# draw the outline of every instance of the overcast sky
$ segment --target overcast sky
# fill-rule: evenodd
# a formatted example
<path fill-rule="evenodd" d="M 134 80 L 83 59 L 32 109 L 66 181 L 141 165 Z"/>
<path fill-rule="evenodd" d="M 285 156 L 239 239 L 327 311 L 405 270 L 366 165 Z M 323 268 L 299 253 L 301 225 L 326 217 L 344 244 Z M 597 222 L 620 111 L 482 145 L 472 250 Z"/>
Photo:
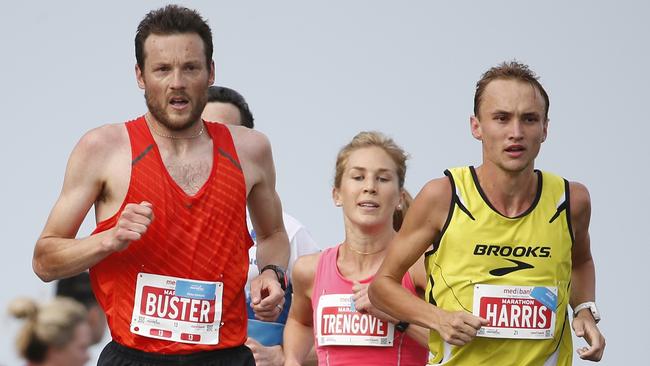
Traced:
<path fill-rule="evenodd" d="M 650 252 L 645 234 L 650 203 L 647 187 L 650 128 L 647 107 L 650 98 L 649 7 L 645 1 L 492 1 L 319 1 L 234 1 L 184 2 L 207 18 L 214 34 L 216 83 L 237 89 L 248 99 L 258 127 L 272 141 L 280 194 L 285 210 L 304 223 L 322 248 L 335 245 L 344 238 L 341 214 L 331 201 L 331 189 L 336 151 L 361 130 L 380 130 L 395 138 L 411 155 L 405 186 L 415 195 L 428 179 L 440 176 L 446 167 L 481 163 L 480 144 L 471 137 L 469 127 L 475 82 L 486 69 L 504 60 L 516 59 L 529 64 L 539 75 L 551 98 L 549 133 L 536 166 L 586 184 L 592 195 L 591 239 L 597 272 L 597 299 L 604 318 L 600 325 L 608 341 L 602 365 L 644 365 L 648 320 L 644 313 L 649 300 L 645 271 Z M 0 182 L 2 208 L 0 227 L 4 252 L 0 271 L 5 284 L 0 292 L 0 309 L 5 309 L 10 299 L 22 295 L 45 299 L 52 294 L 52 285 L 42 283 L 31 271 L 32 248 L 58 195 L 68 155 L 83 132 L 101 124 L 122 122 L 145 113 L 144 99 L 135 82 L 133 40 L 137 24 L 148 11 L 166 3 L 155 1 L 65 2 L 25 0 L 5 5 L 0 13 L 0 68 L 3 139 L 0 148 L 5 167 Z M 8 318 L 3 310 L 0 316 L 0 365 L 18 365 L 12 343 L 19 323 Z M 78 234 L 87 236 L 94 227 L 91 217 Z"/>

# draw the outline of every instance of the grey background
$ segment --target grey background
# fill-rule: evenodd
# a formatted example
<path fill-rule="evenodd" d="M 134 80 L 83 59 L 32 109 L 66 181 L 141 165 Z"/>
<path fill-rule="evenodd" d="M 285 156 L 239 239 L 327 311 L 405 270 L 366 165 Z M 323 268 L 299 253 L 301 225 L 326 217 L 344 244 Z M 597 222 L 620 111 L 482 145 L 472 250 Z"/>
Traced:
<path fill-rule="evenodd" d="M 649 300 L 645 271 L 649 252 L 645 235 L 650 201 L 646 188 L 650 132 L 646 101 L 650 98 L 648 68 L 649 7 L 645 1 L 487 1 L 330 1 L 326 2 L 244 1 L 183 2 L 208 18 L 214 34 L 217 83 L 236 88 L 248 98 L 258 126 L 272 140 L 280 193 L 285 209 L 304 223 L 322 247 L 335 245 L 344 237 L 341 215 L 330 200 L 334 160 L 338 149 L 360 130 L 380 130 L 394 137 L 411 155 L 406 186 L 415 195 L 427 180 L 440 176 L 446 167 L 480 163 L 480 144 L 471 138 L 468 121 L 472 110 L 474 83 L 489 66 L 514 58 L 530 64 L 551 96 L 549 135 L 536 166 L 587 184 L 592 195 L 592 250 L 597 266 L 597 299 L 604 317 L 601 328 L 608 340 L 603 365 L 647 365 L 642 356 L 649 324 L 644 312 Z M 4 314 L 9 300 L 21 294 L 43 299 L 51 296 L 52 286 L 39 281 L 30 269 L 33 245 L 60 190 L 67 157 L 82 133 L 100 124 L 122 122 L 145 112 L 143 97 L 135 82 L 133 40 L 137 24 L 146 12 L 165 3 L 157 1 L 39 2 L 3 2 L 0 18 L 0 61 L 2 141 L 0 148 L 2 159 L 0 232 L 2 248 L 0 306 L 0 365 L 19 365 L 12 346 L 19 323 Z M 94 227 L 91 217 L 78 234 L 87 235 Z"/>

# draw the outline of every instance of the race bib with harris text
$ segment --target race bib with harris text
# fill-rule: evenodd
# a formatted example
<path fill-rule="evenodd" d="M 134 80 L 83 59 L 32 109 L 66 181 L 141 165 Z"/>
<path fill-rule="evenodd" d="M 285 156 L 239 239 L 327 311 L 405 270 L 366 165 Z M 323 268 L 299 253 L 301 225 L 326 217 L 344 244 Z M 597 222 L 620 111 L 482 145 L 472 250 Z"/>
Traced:
<path fill-rule="evenodd" d="M 538 339 L 553 339 L 556 319 L 557 297 L 557 287 L 515 286 L 506 286 L 478 284 L 474 289 L 473 314 L 489 320 L 489 324 L 478 331 L 477 336 L 493 338 Z"/>

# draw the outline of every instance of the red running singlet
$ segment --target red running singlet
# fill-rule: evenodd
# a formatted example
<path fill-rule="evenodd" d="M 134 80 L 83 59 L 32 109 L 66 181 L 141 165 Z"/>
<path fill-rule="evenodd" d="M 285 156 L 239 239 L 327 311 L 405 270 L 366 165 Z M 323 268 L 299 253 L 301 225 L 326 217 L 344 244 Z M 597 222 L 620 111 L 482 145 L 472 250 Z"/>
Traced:
<path fill-rule="evenodd" d="M 132 161 L 130 183 L 124 202 L 115 215 L 99 223 L 94 233 L 98 233 L 114 227 L 126 204 L 147 201 L 153 204 L 154 220 L 141 240 L 132 242 L 126 250 L 113 253 L 92 267 L 90 271 L 93 290 L 106 315 L 113 340 L 124 346 L 147 352 L 166 354 L 182 354 L 235 347 L 245 343 L 247 325 L 244 288 L 248 269 L 248 249 L 253 245 L 246 227 L 246 189 L 244 177 L 229 130 L 222 124 L 203 122 L 213 142 L 213 162 L 210 176 L 202 188 L 193 196 L 188 196 L 176 183 L 166 170 L 158 148 L 144 118 L 140 118 L 126 123 L 132 151 Z M 206 334 L 214 335 L 218 330 L 218 341 L 209 342 Z M 215 314 L 221 308 L 221 321 Z"/>

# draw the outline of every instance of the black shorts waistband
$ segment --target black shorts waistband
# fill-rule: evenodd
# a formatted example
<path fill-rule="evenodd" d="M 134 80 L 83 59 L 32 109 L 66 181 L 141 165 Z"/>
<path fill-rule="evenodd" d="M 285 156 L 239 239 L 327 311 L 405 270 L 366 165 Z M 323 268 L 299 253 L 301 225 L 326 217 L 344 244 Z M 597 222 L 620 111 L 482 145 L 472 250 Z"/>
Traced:
<path fill-rule="evenodd" d="M 240 357 L 251 352 L 245 345 L 225 349 L 221 349 L 210 351 L 204 351 L 187 354 L 163 354 L 146 352 L 124 346 L 112 340 L 105 348 L 103 352 L 108 352 L 122 357 L 131 361 L 149 364 L 159 364 L 163 365 L 172 364 L 199 364 L 216 360 L 225 360 Z"/>

